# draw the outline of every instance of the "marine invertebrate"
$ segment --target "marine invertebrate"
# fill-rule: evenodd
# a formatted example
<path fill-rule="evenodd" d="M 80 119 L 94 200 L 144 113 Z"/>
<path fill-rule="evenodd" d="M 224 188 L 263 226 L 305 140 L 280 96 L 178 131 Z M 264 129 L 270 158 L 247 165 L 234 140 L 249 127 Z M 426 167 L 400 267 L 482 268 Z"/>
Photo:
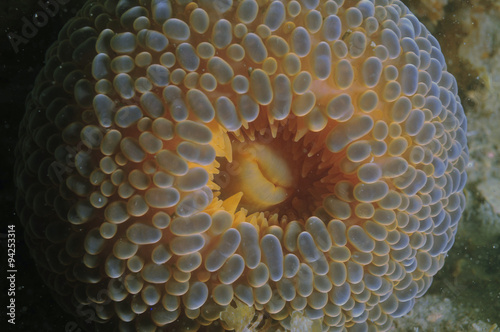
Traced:
<path fill-rule="evenodd" d="M 230 328 L 222 317 L 234 317 L 228 306 L 245 304 L 267 323 L 276 322 L 286 328 L 306 319 L 329 330 L 388 330 L 393 319 L 410 311 L 415 298 L 424 294 L 454 241 L 454 234 L 465 202 L 462 190 L 466 180 L 466 123 L 453 76 L 448 72 L 437 42 L 400 1 L 230 1 L 109 0 L 87 2 L 77 17 L 64 26 L 56 43 L 47 51 L 47 62 L 28 101 L 18 149 L 18 209 L 34 254 L 48 283 L 65 299 L 95 307 L 99 321 L 117 320 L 120 330 L 193 329 L 208 325 Z M 107 302 L 98 294 L 107 289 Z"/>

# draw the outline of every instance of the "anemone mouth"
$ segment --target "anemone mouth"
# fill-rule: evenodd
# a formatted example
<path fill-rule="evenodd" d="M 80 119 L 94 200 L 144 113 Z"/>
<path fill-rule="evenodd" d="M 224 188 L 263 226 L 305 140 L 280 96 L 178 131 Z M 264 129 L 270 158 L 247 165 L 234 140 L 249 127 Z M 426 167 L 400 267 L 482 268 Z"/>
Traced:
<path fill-rule="evenodd" d="M 304 220 L 313 215 L 315 210 L 321 206 L 324 198 L 332 189 L 341 176 L 333 167 L 334 160 L 324 145 L 318 147 L 313 144 L 315 133 L 309 133 L 297 141 L 293 140 L 295 135 L 287 126 L 281 125 L 274 133 L 268 128 L 249 136 L 244 129 L 238 134 L 233 133 L 229 135 L 232 146 L 232 157 L 221 157 L 217 159 L 220 165 L 213 181 L 219 186 L 220 197 L 216 192 L 215 196 L 223 200 L 241 193 L 241 198 L 238 208 L 243 208 L 250 214 L 258 212 L 265 212 L 269 214 L 278 214 L 279 218 L 285 217 L 289 220 L 299 219 Z"/>

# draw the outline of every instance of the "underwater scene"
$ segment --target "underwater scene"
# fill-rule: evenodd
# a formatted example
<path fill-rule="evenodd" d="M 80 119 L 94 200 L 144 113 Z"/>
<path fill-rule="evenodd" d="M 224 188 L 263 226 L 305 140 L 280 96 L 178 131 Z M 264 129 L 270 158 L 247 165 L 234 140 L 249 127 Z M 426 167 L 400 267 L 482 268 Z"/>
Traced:
<path fill-rule="evenodd" d="M 0 182 L 2 269 L 2 331 L 232 331 L 241 332 L 374 331 L 500 332 L 500 0 L 6 0 L 0 3 L 0 140 L 2 155 Z"/>

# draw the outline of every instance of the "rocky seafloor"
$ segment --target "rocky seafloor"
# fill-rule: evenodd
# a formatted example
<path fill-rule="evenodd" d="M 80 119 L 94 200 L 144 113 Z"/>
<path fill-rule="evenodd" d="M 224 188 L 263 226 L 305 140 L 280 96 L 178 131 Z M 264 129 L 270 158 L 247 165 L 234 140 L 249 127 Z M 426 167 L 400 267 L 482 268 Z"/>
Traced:
<path fill-rule="evenodd" d="M 430 290 L 425 296 L 417 300 L 415 307 L 406 317 L 396 320 L 393 331 L 485 331 L 498 332 L 500 323 L 500 87 L 500 0 L 403 0 L 440 42 L 448 64 L 448 70 L 457 78 L 460 94 L 468 120 L 468 133 L 470 160 L 468 167 L 469 181 L 466 187 L 467 207 L 459 227 L 455 244 L 449 253 L 444 268 L 438 273 Z M 40 9 L 36 1 L 13 0 L 0 2 L 0 136 L 0 207 L 2 215 L 1 242 L 5 250 L 6 225 L 15 224 L 17 242 L 16 261 L 18 270 L 16 284 L 16 325 L 8 328 L 13 331 L 76 331 L 72 316 L 64 313 L 51 297 L 49 289 L 43 284 L 24 244 L 23 232 L 14 210 L 14 185 L 12 181 L 12 170 L 18 125 L 24 111 L 24 98 L 31 89 L 36 75 L 43 65 L 44 50 L 57 38 L 57 33 L 67 18 L 72 17 L 84 0 L 69 0 L 46 25 L 40 28 L 36 35 L 14 52 L 7 36 L 7 32 L 19 32 L 23 24 L 23 17 L 30 17 Z"/>

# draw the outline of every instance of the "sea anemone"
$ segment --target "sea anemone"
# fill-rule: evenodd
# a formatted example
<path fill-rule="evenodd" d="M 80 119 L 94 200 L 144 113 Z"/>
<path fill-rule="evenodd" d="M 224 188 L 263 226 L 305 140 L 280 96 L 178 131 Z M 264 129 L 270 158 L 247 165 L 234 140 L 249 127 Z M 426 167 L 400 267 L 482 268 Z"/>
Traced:
<path fill-rule="evenodd" d="M 113 322 L 120 331 L 178 331 L 204 329 L 243 329 L 253 321 L 255 329 L 272 326 L 276 330 L 311 326 L 327 331 L 387 331 L 393 319 L 409 313 L 416 299 L 426 292 L 452 244 L 464 206 L 465 166 L 467 162 L 466 121 L 454 78 L 447 70 L 438 42 L 399 0 L 307 0 L 293 1 L 241 0 L 88 0 L 76 17 L 66 24 L 46 54 L 46 64 L 28 98 L 17 150 L 17 209 L 26 230 L 26 238 L 43 278 L 68 310 L 94 309 L 97 323 Z"/>

